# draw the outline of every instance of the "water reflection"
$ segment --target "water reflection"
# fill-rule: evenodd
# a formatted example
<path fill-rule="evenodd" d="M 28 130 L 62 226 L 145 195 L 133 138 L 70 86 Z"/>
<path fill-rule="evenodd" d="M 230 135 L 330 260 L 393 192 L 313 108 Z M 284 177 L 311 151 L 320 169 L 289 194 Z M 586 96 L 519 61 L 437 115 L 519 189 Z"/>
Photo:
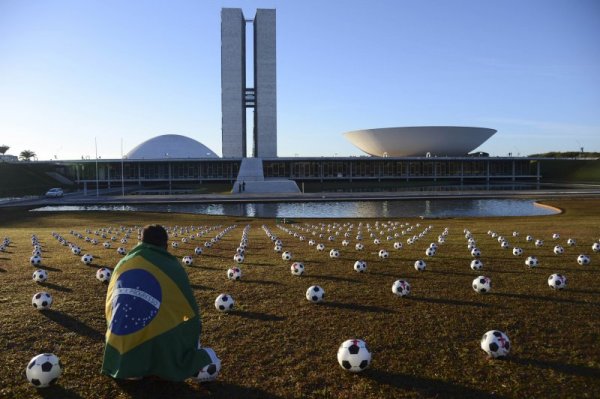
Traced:
<path fill-rule="evenodd" d="M 436 200 L 378 201 L 334 201 L 312 202 L 232 203 L 186 204 L 173 203 L 169 204 L 109 205 L 53 206 L 48 206 L 32 210 L 35 211 L 147 211 L 254 217 L 298 218 L 302 217 L 313 218 L 388 218 L 426 216 L 424 217 L 465 217 L 546 215 L 558 213 L 552 209 L 535 205 L 534 201 L 521 199 L 442 199 Z"/>

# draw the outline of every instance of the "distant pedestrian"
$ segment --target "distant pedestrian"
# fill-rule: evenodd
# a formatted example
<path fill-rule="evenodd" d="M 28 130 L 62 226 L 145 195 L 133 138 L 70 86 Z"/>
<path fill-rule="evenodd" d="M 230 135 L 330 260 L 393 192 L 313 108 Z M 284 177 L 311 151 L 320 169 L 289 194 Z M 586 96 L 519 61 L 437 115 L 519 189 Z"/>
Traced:
<path fill-rule="evenodd" d="M 239 194 L 242 190 L 242 184 L 240 183 L 238 183 L 238 192 Z"/>
<path fill-rule="evenodd" d="M 242 183 L 242 191 L 245 192 L 245 188 L 246 184 L 244 180 Z"/>

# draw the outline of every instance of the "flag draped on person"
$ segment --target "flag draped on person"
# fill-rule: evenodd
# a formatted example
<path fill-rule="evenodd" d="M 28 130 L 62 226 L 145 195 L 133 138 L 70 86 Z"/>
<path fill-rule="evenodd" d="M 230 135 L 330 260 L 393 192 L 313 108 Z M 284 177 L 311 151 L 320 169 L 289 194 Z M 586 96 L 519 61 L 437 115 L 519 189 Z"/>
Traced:
<path fill-rule="evenodd" d="M 197 348 L 201 331 L 201 321 L 197 305 L 190 286 L 187 274 L 176 258 L 167 252 L 167 250 L 151 244 L 141 243 L 119 262 L 114 271 L 108 287 L 105 309 L 107 327 L 102 372 L 115 378 L 128 378 L 152 375 L 169 380 L 180 381 L 190 377 L 212 361 L 204 350 Z"/>

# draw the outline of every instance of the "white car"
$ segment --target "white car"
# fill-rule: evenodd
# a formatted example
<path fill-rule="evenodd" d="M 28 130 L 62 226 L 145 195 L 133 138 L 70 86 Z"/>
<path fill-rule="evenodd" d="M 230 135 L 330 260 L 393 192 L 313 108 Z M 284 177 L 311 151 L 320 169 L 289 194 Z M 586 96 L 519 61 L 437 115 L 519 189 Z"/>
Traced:
<path fill-rule="evenodd" d="M 63 189 L 61 188 L 52 188 L 44 195 L 47 197 L 62 197 L 64 194 Z"/>

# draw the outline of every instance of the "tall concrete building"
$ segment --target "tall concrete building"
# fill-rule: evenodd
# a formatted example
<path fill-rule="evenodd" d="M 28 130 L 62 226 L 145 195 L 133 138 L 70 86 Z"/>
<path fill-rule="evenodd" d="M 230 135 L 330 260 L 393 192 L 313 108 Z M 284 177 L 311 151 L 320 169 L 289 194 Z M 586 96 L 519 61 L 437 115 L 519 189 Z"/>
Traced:
<path fill-rule="evenodd" d="M 246 45 L 246 23 L 253 20 L 246 20 L 241 9 L 223 8 L 221 14 L 221 66 L 222 100 L 222 139 L 223 157 L 246 157 L 246 109 L 254 109 L 252 157 L 277 157 L 277 118 L 276 95 L 276 11 L 272 9 L 258 9 L 253 22 L 253 43 L 254 51 L 252 63 L 247 62 Z M 247 87 L 246 78 L 248 64 L 253 65 L 254 87 Z"/>

